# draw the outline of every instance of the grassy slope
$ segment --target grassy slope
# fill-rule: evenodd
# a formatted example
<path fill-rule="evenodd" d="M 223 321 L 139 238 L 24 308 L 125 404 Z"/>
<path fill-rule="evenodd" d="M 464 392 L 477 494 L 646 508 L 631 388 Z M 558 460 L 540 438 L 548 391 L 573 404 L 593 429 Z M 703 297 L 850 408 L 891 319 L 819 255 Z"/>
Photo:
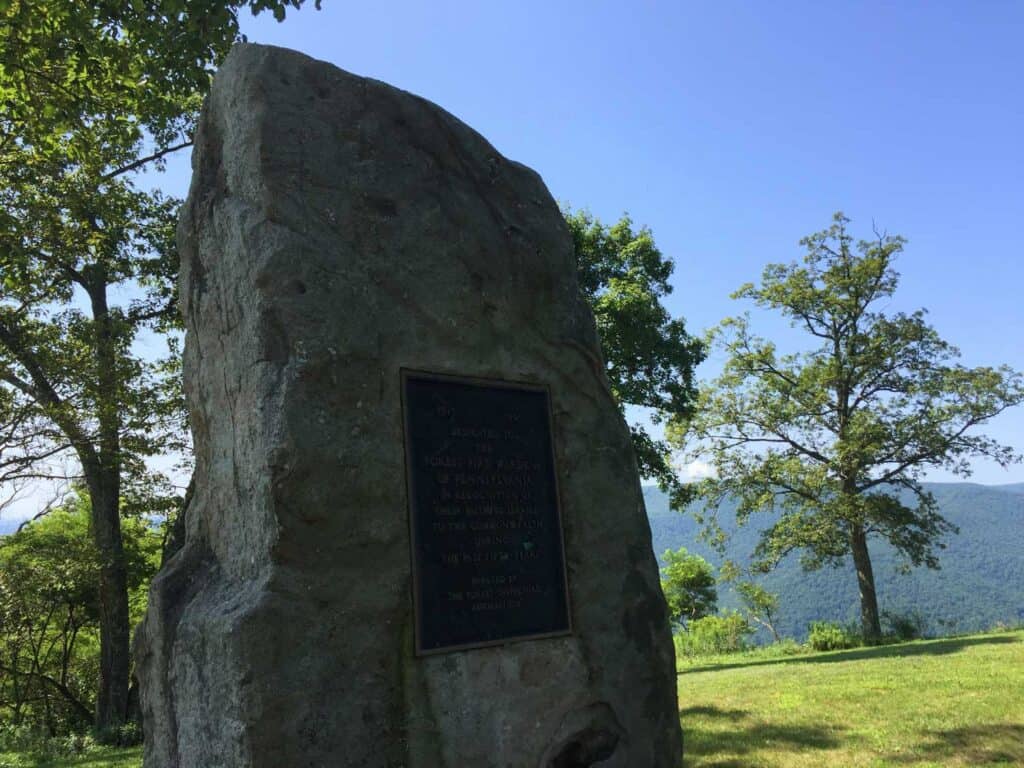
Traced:
<path fill-rule="evenodd" d="M 949 766 L 986 768 L 1024 766 L 1024 632 L 1018 632 L 919 642 L 875 648 L 777 658 L 723 657 L 712 666 L 689 666 L 679 677 L 681 716 L 686 745 L 685 768 L 726 768 L 929 768 Z M 97 751 L 78 759 L 41 760 L 22 755 L 0 753 L 0 768 L 140 768 L 141 749 Z"/>
<path fill-rule="evenodd" d="M 679 676 L 680 707 L 686 747 L 685 766 L 731 768 L 843 767 L 1024 766 L 1024 631 L 765 660 L 743 659 L 710 667 L 691 667 Z"/>

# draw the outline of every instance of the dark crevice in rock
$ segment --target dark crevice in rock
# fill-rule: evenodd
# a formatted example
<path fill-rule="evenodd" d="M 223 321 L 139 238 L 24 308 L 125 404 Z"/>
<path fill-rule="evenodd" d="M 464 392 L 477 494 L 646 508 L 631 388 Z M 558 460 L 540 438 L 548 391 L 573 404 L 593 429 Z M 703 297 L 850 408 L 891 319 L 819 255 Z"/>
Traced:
<path fill-rule="evenodd" d="M 575 735 L 572 741 L 565 745 L 553 759 L 544 768 L 588 768 L 612 756 L 618 744 L 620 737 L 616 734 L 600 728 L 589 728 Z"/>
<path fill-rule="evenodd" d="M 623 730 L 611 707 L 606 702 L 598 702 L 570 712 L 563 720 L 552 743 L 541 760 L 541 768 L 589 768 L 613 756 L 623 737 Z"/>

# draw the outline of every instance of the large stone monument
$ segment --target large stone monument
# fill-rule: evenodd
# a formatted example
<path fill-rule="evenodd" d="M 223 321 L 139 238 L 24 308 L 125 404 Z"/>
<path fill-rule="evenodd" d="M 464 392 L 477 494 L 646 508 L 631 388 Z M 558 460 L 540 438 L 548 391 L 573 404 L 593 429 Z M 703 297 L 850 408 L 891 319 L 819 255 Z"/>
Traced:
<path fill-rule="evenodd" d="M 537 173 L 506 159 L 470 128 L 426 100 L 286 50 L 240 44 L 218 73 L 202 116 L 193 157 L 194 177 L 179 229 L 182 305 L 187 324 L 185 374 L 197 458 L 195 494 L 187 512 L 184 544 L 157 577 L 137 645 L 148 768 L 579 768 L 678 768 L 681 749 L 672 643 L 628 433 L 607 385 L 592 314 L 578 291 L 571 240 L 560 213 Z"/>

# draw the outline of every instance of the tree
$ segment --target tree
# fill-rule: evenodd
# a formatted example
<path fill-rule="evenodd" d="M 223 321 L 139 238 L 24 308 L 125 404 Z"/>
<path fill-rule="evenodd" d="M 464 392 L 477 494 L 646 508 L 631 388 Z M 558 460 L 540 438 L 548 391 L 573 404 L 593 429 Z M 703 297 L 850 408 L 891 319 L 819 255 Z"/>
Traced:
<path fill-rule="evenodd" d="M 628 404 L 651 409 L 653 422 L 660 423 L 670 417 L 685 418 L 691 414 L 697 393 L 693 370 L 705 357 L 704 343 L 688 335 L 682 319 L 673 319 L 660 301 L 673 290 L 668 281 L 675 264 L 660 252 L 649 229 L 634 230 L 628 215 L 609 228 L 585 211 L 572 211 L 566 207 L 563 212 L 573 238 L 580 286 L 594 313 L 602 346 L 608 380 L 621 410 Z M 669 493 L 674 508 L 681 508 L 688 499 L 688 487 L 681 483 L 668 460 L 669 446 L 635 423 L 630 427 L 640 475 L 656 479 L 663 490 Z"/>
<path fill-rule="evenodd" d="M 741 581 L 736 584 L 735 589 L 740 598 L 745 613 L 748 619 L 768 630 L 771 634 L 775 642 L 780 642 L 781 638 L 775 626 L 775 619 L 778 609 L 778 596 L 753 581 Z"/>
<path fill-rule="evenodd" d="M 87 498 L 80 494 L 72 496 L 67 504 L 34 521 L 22 525 L 17 532 L 0 538 L 0 703 L 13 725 L 38 726 L 52 734 L 78 730 L 91 724 L 97 687 L 100 559 L 90 534 L 90 512 Z M 128 586 L 133 597 L 133 620 L 140 619 L 144 591 L 157 566 L 161 536 L 139 517 L 125 520 L 123 535 Z"/>
<path fill-rule="evenodd" d="M 712 614 L 716 611 L 717 599 L 716 581 L 710 564 L 698 555 L 689 553 L 684 547 L 675 551 L 667 550 L 662 557 L 666 564 L 662 569 L 662 587 L 668 605 L 670 620 L 682 626 Z"/>
<path fill-rule="evenodd" d="M 244 6 L 283 18 L 287 6 L 299 7 L 301 0 L 214 2 L 210 0 L 144 0 L 128 3 L 82 3 L 71 0 L 14 0 L 0 4 L 0 199 L 0 425 L 0 481 L 8 484 L 64 476 L 60 461 L 71 460 L 89 495 L 92 533 L 99 557 L 100 680 L 95 719 L 100 731 L 116 729 L 127 717 L 130 667 L 128 584 L 120 520 L 125 497 L 142 498 L 149 485 L 144 458 L 167 450 L 181 434 L 181 412 L 175 377 L 167 375 L 177 355 L 173 336 L 167 363 L 140 356 L 136 349 L 148 336 L 175 328 L 174 278 L 178 267 L 172 234 L 178 201 L 136 187 L 137 174 L 190 145 L 195 120 L 213 68 L 239 36 L 237 11 Z"/>
<path fill-rule="evenodd" d="M 758 568 L 769 569 L 798 549 L 805 569 L 838 564 L 851 555 L 860 592 L 862 631 L 868 642 L 881 636 L 877 595 L 869 551 L 870 540 L 886 540 L 913 566 L 937 567 L 943 536 L 954 531 L 919 480 L 927 469 L 944 468 L 962 476 L 969 475 L 971 457 L 989 457 L 1004 466 L 1020 459 L 1013 450 L 973 430 L 1024 399 L 1022 375 L 1004 367 L 967 368 L 955 362 L 960 353 L 925 322 L 925 311 L 885 314 L 882 303 L 894 294 L 899 276 L 891 265 L 906 243 L 902 237 L 880 234 L 873 240 L 855 242 L 847 230 L 848 219 L 837 212 L 830 227 L 800 241 L 807 251 L 801 263 L 767 265 L 760 286 L 746 284 L 733 295 L 782 314 L 813 342 L 806 352 L 786 354 L 752 332 L 748 315 L 724 320 L 714 339 L 728 358 L 721 376 L 702 389 L 695 417 L 670 424 L 670 438 L 690 456 L 708 455 L 717 473 L 698 488 L 710 511 L 727 495 L 737 500 L 740 525 L 756 512 L 776 512 L 774 522 L 764 531 L 754 553 Z M 899 491 L 909 492 L 915 501 L 909 506 L 900 501 Z"/>
<path fill-rule="evenodd" d="M 719 582 L 733 583 L 733 588 L 740 600 L 745 617 L 748 621 L 759 625 L 770 632 L 775 642 L 780 642 L 781 638 L 775 626 L 778 609 L 778 595 L 769 591 L 755 581 L 751 580 L 737 564 L 731 561 L 725 561 L 720 570 Z"/>

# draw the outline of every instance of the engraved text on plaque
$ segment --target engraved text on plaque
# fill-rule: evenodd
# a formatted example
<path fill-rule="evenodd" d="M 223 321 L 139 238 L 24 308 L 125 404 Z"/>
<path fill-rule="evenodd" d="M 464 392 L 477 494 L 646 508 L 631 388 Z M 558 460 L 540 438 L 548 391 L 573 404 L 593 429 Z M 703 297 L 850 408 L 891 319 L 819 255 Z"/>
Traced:
<path fill-rule="evenodd" d="M 552 445 L 549 393 L 545 387 L 403 371 L 406 455 L 413 564 L 417 654 L 569 633 L 570 628 L 562 536 Z"/>

